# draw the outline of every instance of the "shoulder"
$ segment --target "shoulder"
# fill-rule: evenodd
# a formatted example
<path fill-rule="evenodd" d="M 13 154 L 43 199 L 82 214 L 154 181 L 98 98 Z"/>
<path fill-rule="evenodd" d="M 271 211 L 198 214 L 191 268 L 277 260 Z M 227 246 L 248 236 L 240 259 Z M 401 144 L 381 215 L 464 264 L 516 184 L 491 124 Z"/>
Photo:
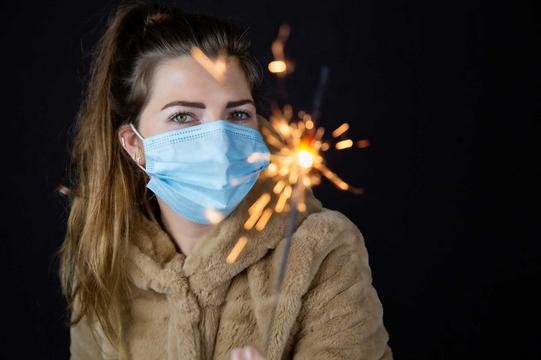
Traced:
<path fill-rule="evenodd" d="M 302 297 L 297 318 L 300 330 L 296 336 L 297 340 L 294 351 L 296 359 L 310 359 L 322 357 L 329 359 L 367 358 L 374 359 L 392 359 L 392 353 L 387 343 L 389 336 L 383 324 L 383 306 L 372 283 L 372 278 L 363 236 L 357 226 L 342 213 L 324 208 L 323 211 L 309 215 L 298 229 L 294 241 L 299 240 L 296 256 L 291 259 L 300 277 L 290 277 L 290 287 L 294 289 L 294 282 L 302 283 L 301 292 L 296 293 Z"/>
<path fill-rule="evenodd" d="M 368 256 L 363 236 L 358 227 L 347 217 L 339 211 L 328 209 L 323 207 L 321 211 L 310 214 L 298 227 L 294 233 L 291 242 L 285 282 L 291 281 L 297 284 L 289 290 L 302 294 L 310 288 L 314 280 L 336 273 L 340 270 L 344 270 L 343 275 L 352 269 L 355 274 L 360 275 L 363 269 L 369 271 L 368 264 Z M 285 241 L 281 240 L 277 248 L 274 261 L 275 266 L 279 263 L 278 259 L 284 251 Z M 348 269 L 344 269 L 345 264 L 352 264 Z"/>
<path fill-rule="evenodd" d="M 343 233 L 356 232 L 360 232 L 356 225 L 345 215 L 339 211 L 330 209 L 323 207 L 321 211 L 312 213 L 303 221 L 297 229 L 297 232 L 305 232 L 307 231 L 316 235 L 327 237 L 330 236 L 335 236 Z"/>
<path fill-rule="evenodd" d="M 367 255 L 364 241 L 364 237 L 358 227 L 345 215 L 341 212 L 323 207 L 322 211 L 311 214 L 302 222 L 295 232 L 294 238 L 304 250 L 308 251 L 313 257 L 322 259 L 334 252 L 348 252 L 355 251 Z"/>

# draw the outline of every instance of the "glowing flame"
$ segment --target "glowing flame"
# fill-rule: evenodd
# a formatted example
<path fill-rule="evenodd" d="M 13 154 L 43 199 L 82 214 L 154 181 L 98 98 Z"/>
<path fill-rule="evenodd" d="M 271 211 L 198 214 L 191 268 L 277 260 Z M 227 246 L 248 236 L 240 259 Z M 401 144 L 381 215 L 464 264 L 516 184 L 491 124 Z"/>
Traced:
<path fill-rule="evenodd" d="M 310 150 L 306 149 L 300 149 L 298 155 L 299 161 L 299 165 L 305 169 L 307 169 L 311 168 L 314 163 L 314 155 Z"/>

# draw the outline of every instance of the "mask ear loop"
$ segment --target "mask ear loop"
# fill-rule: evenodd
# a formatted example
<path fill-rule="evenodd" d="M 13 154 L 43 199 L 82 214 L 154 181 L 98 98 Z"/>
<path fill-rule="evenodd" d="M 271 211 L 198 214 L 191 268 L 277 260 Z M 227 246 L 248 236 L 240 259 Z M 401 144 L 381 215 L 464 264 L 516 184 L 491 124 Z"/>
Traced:
<path fill-rule="evenodd" d="M 130 124 L 129 124 L 132 129 L 136 135 L 137 136 L 143 141 L 144 139 L 142 136 L 133 125 L 131 122 Z M 139 163 L 140 157 L 141 159 L 140 155 L 137 155 L 136 159 L 135 159 L 137 166 L 141 168 L 144 172 L 148 174 L 146 169 Z"/>

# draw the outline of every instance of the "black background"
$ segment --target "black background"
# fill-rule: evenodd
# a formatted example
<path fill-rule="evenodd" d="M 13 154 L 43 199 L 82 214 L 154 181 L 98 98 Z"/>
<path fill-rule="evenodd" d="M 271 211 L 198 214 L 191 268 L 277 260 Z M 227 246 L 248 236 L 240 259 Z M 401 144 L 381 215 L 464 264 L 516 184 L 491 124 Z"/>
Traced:
<path fill-rule="evenodd" d="M 291 24 L 291 35 L 285 51 L 298 67 L 287 80 L 290 101 L 297 109 L 311 110 L 321 64 L 330 67 L 330 78 L 321 109 L 321 125 L 330 130 L 347 120 L 352 138 L 369 138 L 372 146 L 328 156 L 329 166 L 350 183 L 367 188 L 366 196 L 356 197 L 325 183 L 314 190 L 326 207 L 342 211 L 356 223 L 365 237 L 376 289 L 384 306 L 384 322 L 390 334 L 390 344 L 397 359 L 540 358 L 538 268 L 541 238 L 539 228 L 540 203 L 535 191 L 540 186 L 539 131 L 540 110 L 539 1 L 375 1 L 332 1 L 315 2 L 271 1 L 217 1 L 177 2 L 187 10 L 229 17 L 249 27 L 255 55 L 265 66 L 271 59 L 270 46 L 281 23 Z M 68 161 L 68 133 L 77 110 L 90 59 L 89 51 L 103 29 L 105 17 L 114 2 L 42 1 L 1 3 L 2 118 L 0 142 L 2 146 L 2 217 L 0 237 L 2 273 L 2 328 L 0 352 L 2 359 L 68 358 L 69 335 L 64 323 L 64 302 L 60 294 L 55 253 L 63 238 L 67 213 L 65 201 L 53 191 Z M 269 75 L 267 83 L 270 89 L 275 84 Z"/>

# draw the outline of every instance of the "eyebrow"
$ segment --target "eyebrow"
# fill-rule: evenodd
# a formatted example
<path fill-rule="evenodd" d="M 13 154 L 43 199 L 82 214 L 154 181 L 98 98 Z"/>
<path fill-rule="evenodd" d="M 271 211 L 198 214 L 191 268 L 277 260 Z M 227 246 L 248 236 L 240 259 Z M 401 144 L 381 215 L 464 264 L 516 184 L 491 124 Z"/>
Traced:
<path fill-rule="evenodd" d="M 168 103 L 160 110 L 162 111 L 167 108 L 173 106 L 182 106 L 198 108 L 205 109 L 206 107 L 204 103 L 198 102 L 192 102 L 186 101 L 179 100 Z M 226 108 L 230 108 L 240 106 L 249 103 L 255 106 L 254 102 L 252 100 L 248 99 L 242 99 L 244 100 L 232 101 L 231 101 L 226 104 Z"/>

